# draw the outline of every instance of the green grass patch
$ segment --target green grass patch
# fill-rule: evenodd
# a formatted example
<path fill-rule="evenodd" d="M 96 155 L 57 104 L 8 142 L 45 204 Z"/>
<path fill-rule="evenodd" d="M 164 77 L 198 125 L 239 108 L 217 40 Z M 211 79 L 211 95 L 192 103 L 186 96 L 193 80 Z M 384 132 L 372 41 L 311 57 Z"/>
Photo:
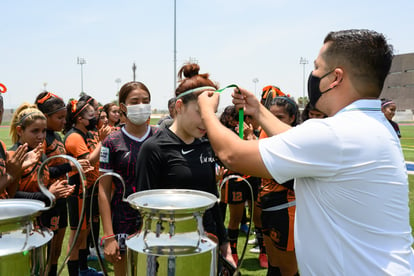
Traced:
<path fill-rule="evenodd" d="M 401 144 L 403 151 L 404 156 L 406 161 L 409 161 L 414 162 L 414 125 L 400 125 L 401 136 Z"/>

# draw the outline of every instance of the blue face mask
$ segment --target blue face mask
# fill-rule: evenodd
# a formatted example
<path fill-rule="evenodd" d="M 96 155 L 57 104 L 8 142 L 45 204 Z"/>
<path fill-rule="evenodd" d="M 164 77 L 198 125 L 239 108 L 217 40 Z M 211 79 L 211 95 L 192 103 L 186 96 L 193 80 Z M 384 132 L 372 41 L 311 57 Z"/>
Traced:
<path fill-rule="evenodd" d="M 316 106 L 316 103 L 322 95 L 323 94 L 329 91 L 335 87 L 329 88 L 328 89 L 324 91 L 320 91 L 320 81 L 325 77 L 332 73 L 335 70 L 332 70 L 327 73 L 321 77 L 317 77 L 312 75 L 313 72 L 311 72 L 308 81 L 308 94 L 309 102 L 314 106 Z"/>

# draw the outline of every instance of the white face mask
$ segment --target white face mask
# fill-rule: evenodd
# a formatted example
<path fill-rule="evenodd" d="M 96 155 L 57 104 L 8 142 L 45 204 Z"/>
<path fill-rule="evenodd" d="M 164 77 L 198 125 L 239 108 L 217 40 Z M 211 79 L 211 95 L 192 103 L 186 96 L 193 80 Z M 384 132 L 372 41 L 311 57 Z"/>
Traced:
<path fill-rule="evenodd" d="M 127 117 L 133 124 L 137 125 L 141 125 L 145 123 L 147 121 L 151 114 L 151 105 L 149 104 L 137 104 L 135 105 L 130 105 L 126 106 L 127 108 Z"/>

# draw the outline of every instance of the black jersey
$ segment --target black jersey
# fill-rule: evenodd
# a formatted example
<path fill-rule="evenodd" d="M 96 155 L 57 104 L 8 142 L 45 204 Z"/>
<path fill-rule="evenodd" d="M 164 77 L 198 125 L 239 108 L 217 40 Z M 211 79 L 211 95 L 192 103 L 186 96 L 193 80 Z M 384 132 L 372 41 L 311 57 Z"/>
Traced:
<path fill-rule="evenodd" d="M 171 131 L 167 128 L 159 132 L 149 139 L 142 147 L 139 154 L 137 164 L 137 177 L 138 190 L 159 189 L 191 189 L 204 191 L 217 195 L 217 190 L 215 182 L 215 157 L 208 140 L 204 138 L 196 139 L 190 144 L 186 144 Z"/>
<path fill-rule="evenodd" d="M 215 178 L 215 158 L 214 153 L 209 142 L 206 138 L 195 139 L 193 143 L 189 144 L 185 143 L 167 128 L 158 132 L 143 144 L 139 153 L 137 163 L 137 184 L 138 190 L 159 189 L 190 189 L 208 192 L 217 196 L 218 195 Z M 225 231 L 217 203 L 213 208 L 207 211 L 204 216 L 204 226 L 207 231 L 218 236 L 221 243 L 226 239 Z"/>
<path fill-rule="evenodd" d="M 146 134 L 140 138 L 135 137 L 129 134 L 123 126 L 120 130 L 113 132 L 103 141 L 100 156 L 100 172 L 104 173 L 109 172 L 114 172 L 120 174 L 124 180 L 126 188 L 125 197 L 137 191 L 135 184 L 136 178 L 136 160 L 142 144 L 158 130 L 156 127 L 149 127 Z M 113 196 L 111 202 L 113 224 L 117 223 L 118 224 L 136 219 L 139 215 L 138 211 L 134 209 L 127 203 L 122 200 L 123 194 L 123 186 L 117 178 L 113 178 L 113 182 L 115 187 Z M 129 231 L 120 229 L 121 232 L 114 232 L 117 233 L 129 233 Z M 120 225 L 114 225 L 114 230 L 119 229 Z"/>
<path fill-rule="evenodd" d="M 395 131 L 398 137 L 400 138 L 402 137 L 401 134 L 400 129 L 397 123 L 391 120 L 388 120 L 390 124 L 391 124 Z"/>

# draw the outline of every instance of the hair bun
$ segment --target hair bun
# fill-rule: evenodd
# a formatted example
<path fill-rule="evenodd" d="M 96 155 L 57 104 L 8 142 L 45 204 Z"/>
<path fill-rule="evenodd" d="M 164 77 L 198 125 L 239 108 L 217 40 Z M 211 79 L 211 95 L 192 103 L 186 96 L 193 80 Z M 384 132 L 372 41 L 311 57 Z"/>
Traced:
<path fill-rule="evenodd" d="M 188 63 L 183 66 L 183 68 L 182 73 L 185 78 L 191 78 L 199 74 L 200 68 L 200 66 L 198 64 L 194 63 Z"/>

